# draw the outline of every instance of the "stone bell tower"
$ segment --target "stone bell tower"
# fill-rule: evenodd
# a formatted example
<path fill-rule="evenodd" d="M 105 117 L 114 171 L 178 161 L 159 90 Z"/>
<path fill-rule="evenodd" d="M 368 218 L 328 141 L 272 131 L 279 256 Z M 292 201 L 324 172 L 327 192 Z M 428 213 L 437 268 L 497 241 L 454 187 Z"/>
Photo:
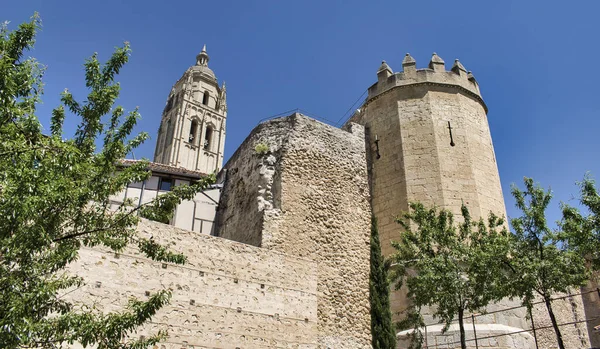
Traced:
<path fill-rule="evenodd" d="M 183 168 L 208 174 L 220 170 L 223 162 L 223 157 L 227 111 L 225 82 L 220 87 L 214 73 L 208 66 L 209 57 L 205 45 L 202 50 L 196 57 L 196 64 L 188 69 L 172 88 L 168 97 L 161 119 L 154 157 L 154 162 Z"/>

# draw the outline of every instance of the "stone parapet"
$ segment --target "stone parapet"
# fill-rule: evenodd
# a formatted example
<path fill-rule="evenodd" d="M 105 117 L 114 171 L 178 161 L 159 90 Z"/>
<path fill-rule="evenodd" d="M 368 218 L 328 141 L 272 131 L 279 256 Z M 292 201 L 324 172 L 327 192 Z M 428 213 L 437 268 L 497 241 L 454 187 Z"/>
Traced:
<path fill-rule="evenodd" d="M 418 85 L 430 86 L 435 85 L 452 88 L 459 92 L 477 100 L 487 112 L 487 107 L 482 98 L 478 84 L 471 72 L 467 72 L 463 65 L 457 59 L 449 72 L 445 70 L 444 61 L 434 53 L 428 68 L 420 69 L 416 69 L 416 62 L 408 53 L 403 63 L 403 71 L 394 73 L 388 65 L 384 61 L 385 67 L 378 70 L 378 82 L 369 87 L 368 91 L 367 104 L 382 94 L 394 89 Z"/>

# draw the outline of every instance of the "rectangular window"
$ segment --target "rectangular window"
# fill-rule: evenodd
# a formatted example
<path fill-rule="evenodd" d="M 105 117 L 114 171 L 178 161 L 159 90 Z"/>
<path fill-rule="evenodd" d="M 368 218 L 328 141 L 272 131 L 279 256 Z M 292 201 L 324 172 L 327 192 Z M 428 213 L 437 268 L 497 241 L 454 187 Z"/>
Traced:
<path fill-rule="evenodd" d="M 173 183 L 173 181 L 174 180 L 170 179 L 161 178 L 159 189 L 162 191 L 170 191 Z"/>

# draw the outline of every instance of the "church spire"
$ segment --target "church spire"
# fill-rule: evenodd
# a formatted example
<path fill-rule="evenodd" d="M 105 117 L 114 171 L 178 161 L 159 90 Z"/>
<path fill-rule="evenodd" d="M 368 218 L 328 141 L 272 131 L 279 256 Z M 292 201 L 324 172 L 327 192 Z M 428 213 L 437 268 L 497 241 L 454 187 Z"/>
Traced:
<path fill-rule="evenodd" d="M 209 57 L 206 50 L 206 45 L 205 43 L 202 49 L 202 50 L 196 57 L 197 60 L 196 65 L 204 66 L 208 66 Z"/>
<path fill-rule="evenodd" d="M 177 81 L 169 95 L 163 114 L 154 158 L 154 162 L 183 168 L 208 174 L 219 170 L 223 163 L 223 157 L 225 137 L 225 123 L 227 115 L 226 90 L 224 83 L 221 88 L 214 73 L 208 66 L 209 56 L 206 49 L 206 45 L 203 45 L 201 52 L 196 55 L 196 63 L 186 70 L 183 77 Z"/>

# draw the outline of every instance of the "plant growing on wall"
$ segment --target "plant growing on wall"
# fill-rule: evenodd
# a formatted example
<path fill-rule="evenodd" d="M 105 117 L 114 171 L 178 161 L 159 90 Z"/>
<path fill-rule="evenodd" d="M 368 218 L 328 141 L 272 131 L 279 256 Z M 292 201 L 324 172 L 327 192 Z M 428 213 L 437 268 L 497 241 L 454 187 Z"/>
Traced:
<path fill-rule="evenodd" d="M 104 246 L 118 252 L 131 243 L 153 260 L 183 263 L 186 257 L 171 252 L 151 239 L 146 239 L 136 234 L 137 209 L 127 200 L 115 210 L 110 209 L 110 197 L 119 192 L 129 183 L 142 181 L 150 177 L 146 161 L 124 168 L 118 168 L 120 160 L 149 137 L 144 133 L 130 137 L 139 116 L 137 109 L 127 114 L 121 106 L 112 107 L 119 94 L 119 84 L 113 80 L 129 58 L 129 44 L 119 47 L 105 64 L 101 64 L 95 54 L 85 62 L 85 79 L 89 94 L 85 101 L 77 101 L 68 90 L 62 94 L 62 106 L 54 109 L 48 134 L 42 133 L 42 126 L 35 113 L 42 91 L 42 68 L 33 58 L 24 58 L 25 52 L 33 47 L 36 32 L 39 28 L 39 19 L 36 14 L 30 22 L 22 24 L 15 31 L 9 31 L 6 24 L 0 28 L 0 291 L 0 348 L 52 348 L 76 342 L 99 348 L 146 348 L 164 337 L 163 333 L 140 339 L 128 339 L 129 334 L 153 316 L 169 299 L 170 293 L 165 290 L 152 295 L 145 301 L 131 299 L 128 309 L 118 312 L 102 314 L 90 309 L 75 310 L 74 305 L 60 297 L 69 290 L 82 285 L 83 279 L 66 272 L 66 267 L 78 258 L 78 251 L 83 246 Z M 207 186 L 211 179 L 207 178 L 192 186 L 178 187 L 168 194 L 142 207 L 152 207 L 153 213 L 171 210 L 175 201 L 190 197 Z M 71 115 L 80 119 L 74 137 L 63 139 L 63 124 Z"/>
<path fill-rule="evenodd" d="M 424 325 L 418 313 L 425 306 L 431 306 L 434 311 L 433 315 L 445 324 L 444 331 L 448 330 L 453 321 L 458 320 L 460 334 L 461 348 L 467 348 L 465 333 L 464 319 L 467 312 L 474 312 L 482 309 L 492 301 L 502 298 L 508 275 L 503 272 L 501 264 L 494 261 L 508 250 L 509 235 L 502 219 L 492 214 L 487 221 L 473 221 L 466 206 L 461 207 L 462 222 L 455 226 L 453 214 L 446 210 L 428 209 L 419 203 L 411 203 L 409 212 L 404 214 L 397 220 L 403 228 L 400 240 L 392 243 L 396 251 L 391 257 L 394 265 L 391 277 L 396 283 L 396 288 L 406 285 L 413 308 L 403 325 L 411 323 L 414 328 L 413 339 L 413 347 L 420 347 L 423 339 L 419 328 Z"/>
<path fill-rule="evenodd" d="M 257 143 L 255 147 L 255 153 L 258 155 L 262 155 L 266 154 L 269 150 L 269 148 L 267 144 L 263 143 Z"/>
<path fill-rule="evenodd" d="M 377 226 L 377 219 L 372 215 L 371 222 L 370 251 L 370 278 L 369 282 L 371 315 L 371 323 L 372 343 L 373 349 L 396 349 L 396 340 L 395 327 L 392 321 L 392 316 L 390 306 L 389 291 L 390 283 L 388 279 L 388 273 L 389 263 L 386 263 L 381 253 L 381 248 Z"/>

